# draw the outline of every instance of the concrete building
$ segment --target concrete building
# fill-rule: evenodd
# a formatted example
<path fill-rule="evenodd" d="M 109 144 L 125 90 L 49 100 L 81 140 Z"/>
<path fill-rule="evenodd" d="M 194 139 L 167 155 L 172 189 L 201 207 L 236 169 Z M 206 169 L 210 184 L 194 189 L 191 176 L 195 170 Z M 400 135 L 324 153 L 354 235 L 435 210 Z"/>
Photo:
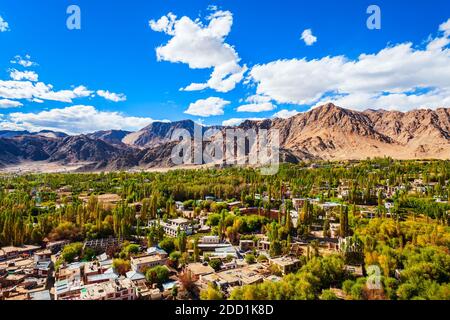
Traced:
<path fill-rule="evenodd" d="M 292 257 L 281 257 L 277 258 L 269 259 L 269 263 L 272 265 L 276 265 L 279 269 L 283 275 L 285 275 L 289 273 L 297 271 L 300 268 L 301 264 L 300 260 L 296 258 Z"/>
<path fill-rule="evenodd" d="M 137 292 L 136 288 L 131 280 L 126 278 L 119 278 L 111 281 L 85 286 L 81 289 L 79 297 L 73 300 L 133 300 L 137 299 Z"/>
<path fill-rule="evenodd" d="M 220 238 L 217 236 L 205 236 L 201 238 L 200 243 L 207 244 L 216 244 L 220 243 Z"/>
<path fill-rule="evenodd" d="M 241 251 L 245 252 L 251 250 L 255 247 L 255 244 L 253 240 L 240 240 L 239 243 L 239 247 Z"/>
<path fill-rule="evenodd" d="M 158 254 L 154 255 L 154 254 L 150 255 L 146 255 L 137 257 L 132 257 L 131 260 L 131 269 L 136 272 L 143 273 L 144 273 L 146 269 L 155 267 L 156 266 L 161 265 L 166 265 L 167 259 L 167 257 L 164 257 Z"/>
<path fill-rule="evenodd" d="M 193 232 L 193 230 L 190 224 L 189 220 L 182 218 L 179 218 L 175 219 L 170 219 L 166 222 L 165 222 L 161 220 L 153 220 L 149 221 L 148 226 L 160 225 L 162 226 L 165 233 L 167 235 L 171 237 L 175 237 L 179 234 L 177 233 L 184 231 L 187 235 L 191 235 Z"/>

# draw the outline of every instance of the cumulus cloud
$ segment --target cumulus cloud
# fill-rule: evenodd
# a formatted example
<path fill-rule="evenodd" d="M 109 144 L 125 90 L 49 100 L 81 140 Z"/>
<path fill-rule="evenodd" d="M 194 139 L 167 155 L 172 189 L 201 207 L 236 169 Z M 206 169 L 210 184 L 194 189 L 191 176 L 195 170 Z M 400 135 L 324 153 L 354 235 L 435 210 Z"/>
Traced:
<path fill-rule="evenodd" d="M 0 32 L 5 32 L 10 30 L 9 27 L 9 26 L 8 22 L 4 20 L 2 16 L 0 16 Z"/>
<path fill-rule="evenodd" d="M 19 107 L 23 106 L 23 104 L 17 101 L 15 101 L 7 99 L 0 99 L 0 109 L 13 108 Z"/>
<path fill-rule="evenodd" d="M 260 95 L 254 95 L 247 98 L 246 101 L 249 104 L 245 104 L 240 106 L 236 109 L 238 112 L 259 112 L 270 111 L 276 108 L 276 106 L 271 102 L 271 98 L 266 96 Z"/>
<path fill-rule="evenodd" d="M 33 71 L 19 71 L 15 69 L 14 69 L 10 71 L 10 75 L 11 79 L 18 81 L 23 80 L 27 80 L 35 82 L 38 81 L 38 74 Z"/>
<path fill-rule="evenodd" d="M 59 109 L 54 109 L 37 113 L 11 113 L 0 120 L 0 128 L 7 129 L 36 131 L 47 130 L 61 131 L 70 134 L 76 134 L 87 133 L 100 130 L 111 130 L 109 129 L 136 131 L 146 126 L 155 120 L 141 117 L 130 117 L 118 112 L 112 112 L 100 111 L 92 106 L 78 105 Z"/>
<path fill-rule="evenodd" d="M 192 115 L 204 117 L 215 116 L 224 114 L 224 110 L 223 110 L 226 105 L 230 104 L 230 102 L 217 97 L 210 97 L 206 99 L 200 99 L 195 102 L 190 104 L 188 108 L 184 113 Z"/>
<path fill-rule="evenodd" d="M 172 13 L 163 16 L 158 20 L 151 20 L 149 24 L 152 30 L 170 35 L 171 39 L 164 45 L 157 47 L 156 52 L 158 61 L 166 61 L 174 63 L 185 63 L 192 69 L 207 69 L 214 68 L 208 81 L 204 83 L 193 83 L 182 89 L 186 91 L 194 91 L 209 88 L 213 89 L 219 92 L 227 92 L 235 88 L 236 84 L 240 82 L 243 78 L 244 74 L 247 70 L 246 66 L 239 66 L 240 59 L 237 53 L 233 47 L 225 42 L 225 38 L 229 34 L 233 21 L 233 17 L 230 11 L 213 11 L 207 18 L 207 24 L 205 25 L 198 19 L 194 21 L 188 17 L 184 16 L 178 19 L 177 16 Z"/>
<path fill-rule="evenodd" d="M 98 90 L 97 93 L 97 95 L 111 101 L 116 102 L 126 101 L 126 99 L 127 99 L 125 95 L 121 93 L 119 94 L 103 90 Z"/>
<path fill-rule="evenodd" d="M 276 108 L 273 104 L 269 102 L 270 103 L 252 103 L 239 106 L 237 109 L 238 112 L 261 112 L 270 111 Z"/>
<path fill-rule="evenodd" d="M 264 118 L 230 118 L 232 119 L 224 120 L 222 123 L 223 126 L 237 126 L 244 122 L 244 121 L 248 120 L 257 121 L 264 120 Z"/>
<path fill-rule="evenodd" d="M 88 90 L 85 86 L 78 86 L 72 89 L 54 91 L 52 84 L 46 84 L 42 82 L 38 82 L 9 80 L 8 81 L 0 80 L 0 97 L 10 99 L 27 99 L 31 100 L 35 99 L 57 101 L 71 103 L 73 99 L 87 97 L 91 95 L 92 91 Z"/>
<path fill-rule="evenodd" d="M 299 112 L 295 110 L 291 110 L 283 109 L 276 113 L 271 117 L 276 118 L 286 119 L 294 116 L 298 114 Z"/>
<path fill-rule="evenodd" d="M 20 55 L 15 56 L 14 59 L 13 59 L 9 62 L 13 64 L 18 64 L 26 68 L 37 65 L 38 64 L 32 61 L 31 60 L 31 56 L 27 54 L 25 57 L 21 57 Z"/>
<path fill-rule="evenodd" d="M 312 34 L 312 30 L 310 29 L 306 29 L 302 32 L 301 39 L 302 40 L 303 40 L 307 46 L 311 46 L 312 45 L 316 42 L 317 42 L 317 37 Z"/>
<path fill-rule="evenodd" d="M 351 60 L 343 56 L 330 56 L 319 59 L 287 59 L 274 61 L 266 64 L 254 66 L 250 72 L 250 77 L 257 86 L 257 94 L 267 96 L 279 103 L 289 103 L 303 105 L 313 105 L 332 101 L 344 107 L 355 109 L 377 108 L 396 109 L 406 110 L 424 107 L 434 108 L 447 105 L 450 93 L 450 51 L 447 46 L 450 33 L 450 19 L 439 27 L 439 35 L 430 41 L 425 48 L 415 48 L 412 43 L 403 43 L 387 47 L 374 54 L 361 54 L 356 60 Z"/>

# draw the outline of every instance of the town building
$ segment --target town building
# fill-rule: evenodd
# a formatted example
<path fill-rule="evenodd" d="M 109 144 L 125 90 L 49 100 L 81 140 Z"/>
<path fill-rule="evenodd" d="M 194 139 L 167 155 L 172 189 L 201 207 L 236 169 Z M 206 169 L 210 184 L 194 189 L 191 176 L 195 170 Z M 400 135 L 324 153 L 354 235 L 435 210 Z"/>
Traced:
<path fill-rule="evenodd" d="M 171 237 L 175 237 L 179 234 L 177 233 L 184 231 L 187 235 L 191 235 L 193 232 L 193 230 L 190 224 L 189 220 L 182 218 L 178 218 L 174 219 L 170 219 L 166 222 L 159 220 L 153 220 L 149 221 L 148 226 L 153 226 L 158 225 L 158 224 L 162 226 L 164 231 L 166 235 Z"/>
<path fill-rule="evenodd" d="M 239 243 L 239 248 L 242 252 L 246 252 L 253 249 L 255 246 L 255 242 L 252 240 L 240 240 Z"/>
<path fill-rule="evenodd" d="M 136 288 L 131 280 L 126 278 L 119 278 L 106 282 L 83 286 L 80 291 L 80 296 L 73 300 L 133 300 L 137 299 L 137 292 Z"/>
<path fill-rule="evenodd" d="M 147 255 L 135 257 L 131 257 L 131 269 L 136 272 L 143 273 L 144 273 L 146 269 L 155 267 L 156 266 L 161 265 L 166 265 L 167 261 L 167 257 L 162 256 L 158 254 L 150 254 L 152 255 Z"/>
<path fill-rule="evenodd" d="M 278 267 L 280 271 L 283 275 L 285 275 L 289 273 L 297 271 L 300 268 L 301 264 L 300 260 L 296 258 L 288 256 L 284 257 L 281 257 L 269 259 L 269 263 Z"/>

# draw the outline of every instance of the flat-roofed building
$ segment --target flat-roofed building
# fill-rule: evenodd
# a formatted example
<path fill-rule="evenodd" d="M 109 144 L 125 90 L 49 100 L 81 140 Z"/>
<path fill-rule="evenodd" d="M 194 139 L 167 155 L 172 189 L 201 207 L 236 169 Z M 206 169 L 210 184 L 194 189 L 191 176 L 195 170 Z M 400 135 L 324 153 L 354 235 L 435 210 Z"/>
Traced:
<path fill-rule="evenodd" d="M 220 272 L 210 274 L 202 276 L 202 281 L 206 283 L 211 283 L 215 284 L 223 289 L 228 287 L 248 285 L 255 284 L 263 282 L 264 278 L 261 274 L 251 269 L 247 268 L 240 268 L 236 269 L 232 269 Z"/>
<path fill-rule="evenodd" d="M 203 276 L 209 274 L 214 273 L 215 271 L 212 267 L 205 263 L 206 264 L 198 263 L 189 263 L 186 268 L 188 272 L 190 272 L 195 279 L 198 279 Z"/>
<path fill-rule="evenodd" d="M 220 243 L 220 239 L 219 236 L 203 236 L 200 241 L 201 243 L 206 244 L 216 244 Z"/>
<path fill-rule="evenodd" d="M 239 247 L 241 251 L 245 252 L 251 250 L 255 247 L 255 244 L 253 240 L 240 240 L 239 243 Z"/>
<path fill-rule="evenodd" d="M 167 257 L 159 255 L 160 254 L 153 254 L 151 255 L 147 255 L 135 257 L 131 257 L 131 269 L 136 272 L 143 273 L 144 273 L 146 269 L 156 267 L 154 266 L 162 265 L 166 265 L 167 259 Z"/>
<path fill-rule="evenodd" d="M 9 246 L 0 248 L 0 261 L 11 259 L 13 259 L 21 255 L 31 255 L 36 251 L 40 249 L 40 246 L 28 245 L 18 247 L 14 246 Z"/>
<path fill-rule="evenodd" d="M 193 233 L 193 229 L 190 225 L 190 221 L 188 219 L 182 218 L 177 218 L 175 219 L 170 219 L 166 222 L 159 220 L 150 220 L 148 224 L 149 228 L 151 226 L 160 225 L 163 229 L 166 235 L 170 236 L 171 237 L 176 237 L 178 234 L 178 232 L 184 232 L 188 235 L 191 235 Z"/>
<path fill-rule="evenodd" d="M 133 300 L 137 299 L 137 292 L 136 288 L 131 280 L 126 278 L 120 278 L 106 282 L 89 285 L 81 288 L 79 297 L 74 300 Z"/>
<path fill-rule="evenodd" d="M 287 256 L 288 257 L 281 257 L 277 258 L 269 259 L 269 263 L 272 265 L 276 265 L 282 273 L 284 275 L 288 274 L 289 273 L 294 272 L 300 268 L 301 264 L 300 260 L 296 258 Z"/>

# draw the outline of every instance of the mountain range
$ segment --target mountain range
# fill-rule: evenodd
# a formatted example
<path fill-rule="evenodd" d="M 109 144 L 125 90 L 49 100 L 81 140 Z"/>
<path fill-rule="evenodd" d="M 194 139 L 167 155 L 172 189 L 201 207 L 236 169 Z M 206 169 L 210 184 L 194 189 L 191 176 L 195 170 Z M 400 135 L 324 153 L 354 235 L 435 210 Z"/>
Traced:
<path fill-rule="evenodd" d="M 367 110 L 362 112 L 345 109 L 330 103 L 286 119 L 275 118 L 257 121 L 247 120 L 237 127 L 244 129 L 278 129 L 280 134 L 280 149 L 281 161 L 296 162 L 303 160 L 353 160 L 387 156 L 397 159 L 450 159 L 450 108 L 439 108 L 435 110 L 421 109 L 406 112 L 379 110 Z M 34 133 L 26 131 L 0 131 L 0 167 L 18 166 L 22 163 L 40 161 L 63 165 L 82 163 L 80 171 L 117 170 L 139 168 L 172 167 L 170 156 L 175 143 L 170 138 L 175 129 L 184 129 L 193 135 L 195 123 L 189 119 L 175 122 L 154 122 L 139 131 L 133 132 L 117 130 L 102 131 L 81 135 L 68 135 L 60 132 L 44 131 Z M 224 131 L 228 127 L 214 126 L 215 129 Z"/>

